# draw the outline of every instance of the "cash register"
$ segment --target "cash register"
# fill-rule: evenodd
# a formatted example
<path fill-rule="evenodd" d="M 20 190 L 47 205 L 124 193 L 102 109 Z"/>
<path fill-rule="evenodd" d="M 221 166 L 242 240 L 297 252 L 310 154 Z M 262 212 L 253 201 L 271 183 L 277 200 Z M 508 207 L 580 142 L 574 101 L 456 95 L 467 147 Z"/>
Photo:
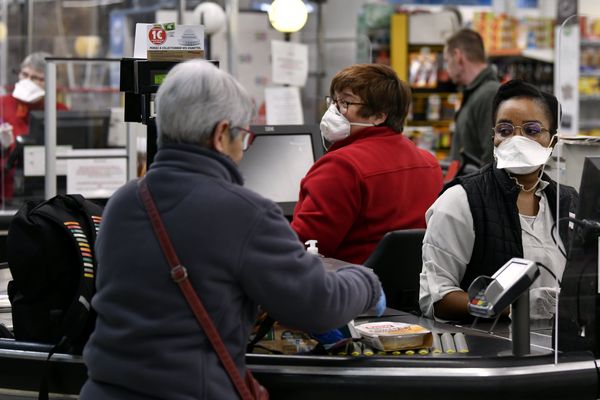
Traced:
<path fill-rule="evenodd" d="M 151 164 L 156 153 L 157 149 L 157 132 L 155 118 L 154 100 L 157 91 L 170 69 L 180 62 L 178 61 L 157 61 L 144 59 L 128 58 L 122 58 L 120 68 L 120 90 L 125 94 L 124 117 L 125 122 L 136 122 L 141 123 L 147 126 L 147 167 Z M 210 61 L 218 66 L 218 61 Z"/>

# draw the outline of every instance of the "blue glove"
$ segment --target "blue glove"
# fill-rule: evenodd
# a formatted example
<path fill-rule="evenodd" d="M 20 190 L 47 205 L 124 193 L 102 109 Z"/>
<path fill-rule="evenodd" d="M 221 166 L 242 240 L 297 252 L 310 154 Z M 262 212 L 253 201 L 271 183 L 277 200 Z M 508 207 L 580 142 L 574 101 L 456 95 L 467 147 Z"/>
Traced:
<path fill-rule="evenodd" d="M 339 329 L 333 329 L 324 333 L 318 334 L 313 333 L 310 335 L 320 343 L 324 345 L 331 345 L 336 343 L 339 341 L 344 339 L 344 335 L 342 333 Z"/>
<path fill-rule="evenodd" d="M 376 305 L 375 304 L 375 309 L 377 317 L 380 317 L 385 312 L 386 306 L 386 297 L 384 292 L 382 288 L 381 293 L 381 295 Z"/>

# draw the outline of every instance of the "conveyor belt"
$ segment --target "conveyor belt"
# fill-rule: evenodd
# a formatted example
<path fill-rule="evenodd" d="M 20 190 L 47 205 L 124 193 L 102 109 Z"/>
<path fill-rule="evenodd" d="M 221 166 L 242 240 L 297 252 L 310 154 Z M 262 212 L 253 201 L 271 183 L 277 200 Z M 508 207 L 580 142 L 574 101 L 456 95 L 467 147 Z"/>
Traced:
<path fill-rule="evenodd" d="M 510 356 L 511 345 L 508 326 L 500 325 L 493 334 L 486 331 L 485 323 L 476 329 L 438 323 L 402 313 L 390 313 L 384 318 L 422 324 L 436 333 L 463 333 L 470 352 L 413 354 L 360 356 L 296 356 L 249 354 L 246 361 L 256 376 L 269 390 L 273 399 L 348 399 L 365 398 L 390 399 L 407 398 L 430 399 L 451 398 L 487 400 L 502 399 L 598 399 L 598 362 L 591 353 L 577 353 L 559 354 L 557 366 L 552 351 L 547 347 L 549 340 L 547 329 L 532 333 L 532 355 L 521 357 Z M 46 356 L 51 346 L 0 339 L 0 395 L 4 398 L 8 395 L 36 398 L 41 377 L 47 365 Z M 56 353 L 50 362 L 50 393 L 61 393 L 61 397 L 76 396 L 87 376 L 81 357 Z M 539 342 L 546 345 L 533 344 L 533 337 L 540 336 Z"/>

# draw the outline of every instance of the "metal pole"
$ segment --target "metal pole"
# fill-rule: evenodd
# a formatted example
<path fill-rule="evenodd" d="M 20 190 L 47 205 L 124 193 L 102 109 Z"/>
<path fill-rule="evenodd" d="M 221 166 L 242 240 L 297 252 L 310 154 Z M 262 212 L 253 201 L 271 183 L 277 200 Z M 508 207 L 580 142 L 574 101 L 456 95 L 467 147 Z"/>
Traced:
<path fill-rule="evenodd" d="M 45 129 L 44 133 L 45 153 L 45 199 L 49 199 L 55 196 L 57 192 L 56 177 L 56 121 L 57 117 L 56 104 L 56 64 L 52 60 L 47 60 L 45 71 L 45 106 L 44 121 Z"/>
<path fill-rule="evenodd" d="M 186 9 L 186 0 L 178 0 L 177 20 L 177 23 L 180 25 L 184 23 L 184 16 Z"/>
<path fill-rule="evenodd" d="M 513 303 L 511 316 L 512 322 L 512 332 L 513 355 L 518 356 L 522 356 L 530 354 L 530 331 L 529 308 L 529 288 Z"/>
<path fill-rule="evenodd" d="M 33 51 L 33 32 L 34 14 L 33 10 L 34 0 L 29 0 L 27 3 L 27 54 L 31 54 Z"/>
<path fill-rule="evenodd" d="M 225 9 L 228 23 L 227 36 L 227 59 L 228 71 L 232 76 L 237 77 L 237 56 L 238 58 L 237 48 L 238 19 L 239 13 L 239 0 L 226 0 L 226 5 Z"/>
<path fill-rule="evenodd" d="M 0 85 L 6 85 L 8 82 L 8 65 L 7 61 L 8 57 L 8 31 L 3 41 L 0 45 Z M 8 29 L 8 0 L 0 0 L 1 6 L 1 14 L 0 23 L 4 23 L 6 28 Z"/>
<path fill-rule="evenodd" d="M 126 128 L 127 142 L 126 152 L 127 150 L 127 160 L 128 164 L 127 171 L 127 181 L 137 178 L 137 136 L 135 131 L 132 126 L 133 123 L 127 122 L 125 124 Z"/>
<path fill-rule="evenodd" d="M 318 119 L 321 112 L 321 102 L 324 95 L 323 90 L 323 80 L 325 76 L 324 69 L 325 71 L 325 63 L 324 40 L 323 23 L 322 13 L 323 3 L 318 1 L 316 15 L 317 22 L 317 58 L 316 63 L 317 67 L 316 94 L 317 97 L 315 114 Z"/>

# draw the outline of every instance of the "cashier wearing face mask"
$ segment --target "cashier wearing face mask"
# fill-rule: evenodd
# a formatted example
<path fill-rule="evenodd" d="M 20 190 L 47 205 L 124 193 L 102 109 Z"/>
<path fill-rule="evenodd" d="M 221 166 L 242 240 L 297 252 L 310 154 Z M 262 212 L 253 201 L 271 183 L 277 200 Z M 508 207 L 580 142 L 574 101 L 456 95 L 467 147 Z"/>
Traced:
<path fill-rule="evenodd" d="M 318 241 L 319 251 L 326 256 L 361 264 L 368 258 L 385 233 L 393 230 L 425 227 L 424 212 L 433 203 L 442 186 L 442 176 L 439 164 L 434 156 L 416 146 L 401 134 L 410 103 L 411 94 L 407 84 L 399 79 L 391 67 L 375 64 L 360 64 L 351 66 L 337 73 L 331 83 L 326 110 L 320 124 L 323 141 L 329 151 L 311 167 L 301 184 L 299 199 L 293 215 L 292 226 L 303 242 L 313 239 Z"/>
<path fill-rule="evenodd" d="M 442 320 L 463 320 L 468 318 L 466 291 L 475 277 L 482 275 L 491 276 L 512 257 L 520 257 L 540 263 L 551 270 L 552 274 L 542 268 L 540 277 L 534 282 L 530 291 L 530 317 L 536 319 L 551 318 L 555 309 L 558 285 L 556 278 L 561 280 L 566 262 L 564 253 L 568 246 L 568 224 L 561 224 L 558 232 L 554 225 L 556 214 L 557 184 L 542 172 L 556 140 L 559 104 L 555 96 L 540 91 L 529 83 L 513 80 L 501 86 L 493 101 L 493 137 L 495 161 L 474 174 L 461 177 L 450 183 L 443 193 L 426 214 L 427 228 L 423 248 L 423 267 L 420 279 L 420 307 L 426 316 Z M 577 192 L 571 187 L 560 185 L 560 218 L 566 217 L 575 210 L 578 199 Z"/>
<path fill-rule="evenodd" d="M 6 165 L 7 160 L 15 160 L 8 156 L 14 151 L 16 137 L 29 134 L 29 115 L 31 110 L 44 110 L 44 103 L 45 67 L 46 63 L 45 58 L 52 56 L 48 53 L 40 52 L 29 54 L 21 63 L 17 81 L 11 94 L 0 97 L 0 153 L 5 173 L 0 195 L 0 202 L 10 202 L 13 195 L 13 185 L 14 165 Z M 57 102 L 57 110 L 65 110 L 66 106 Z"/>

